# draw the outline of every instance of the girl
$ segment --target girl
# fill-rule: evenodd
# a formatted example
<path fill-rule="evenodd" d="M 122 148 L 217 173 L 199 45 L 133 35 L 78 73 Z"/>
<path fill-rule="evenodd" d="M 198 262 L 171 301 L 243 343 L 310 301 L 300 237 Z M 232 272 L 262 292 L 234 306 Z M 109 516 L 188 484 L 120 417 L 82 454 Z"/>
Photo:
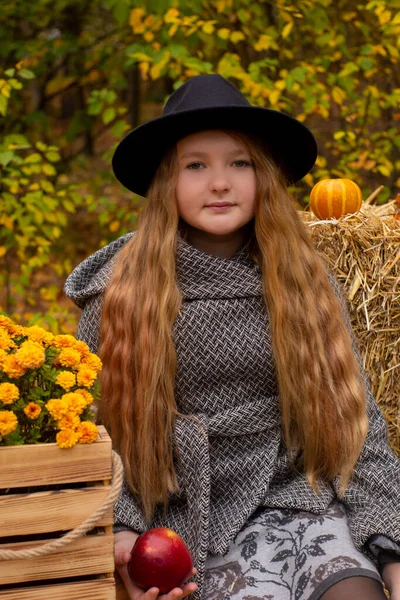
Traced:
<path fill-rule="evenodd" d="M 115 508 L 115 561 L 131 600 L 173 600 L 191 595 L 196 600 L 385 599 L 379 572 L 390 590 L 392 600 L 400 600 L 400 463 L 388 445 L 385 423 L 367 384 L 338 283 L 315 251 L 286 189 L 312 169 L 317 153 L 314 137 L 300 122 L 280 112 L 251 106 L 237 89 L 218 74 L 193 77 L 170 96 L 162 116 L 134 129 L 118 146 L 112 162 L 116 177 L 130 190 L 148 198 L 136 233 L 125 235 L 85 260 L 68 278 L 65 293 L 84 309 L 76 334 L 103 358 L 101 417 L 124 461 L 127 481 Z M 144 592 L 130 582 L 126 566 L 137 534 L 157 525 L 171 527 L 185 539 L 195 559 L 194 581 L 161 596 L 156 587 Z"/>

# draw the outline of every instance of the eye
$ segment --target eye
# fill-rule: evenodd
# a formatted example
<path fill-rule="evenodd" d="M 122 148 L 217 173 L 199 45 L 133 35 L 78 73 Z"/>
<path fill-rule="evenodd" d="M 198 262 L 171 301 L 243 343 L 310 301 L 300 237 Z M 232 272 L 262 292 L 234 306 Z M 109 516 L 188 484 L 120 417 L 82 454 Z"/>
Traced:
<path fill-rule="evenodd" d="M 241 168 L 247 166 L 251 166 L 251 163 L 249 161 L 243 160 L 236 160 L 233 164 L 237 167 Z"/>
<path fill-rule="evenodd" d="M 193 162 L 195 163 L 190 163 L 186 168 L 190 170 L 200 170 L 200 168 L 204 166 L 202 163 L 198 162 Z"/>

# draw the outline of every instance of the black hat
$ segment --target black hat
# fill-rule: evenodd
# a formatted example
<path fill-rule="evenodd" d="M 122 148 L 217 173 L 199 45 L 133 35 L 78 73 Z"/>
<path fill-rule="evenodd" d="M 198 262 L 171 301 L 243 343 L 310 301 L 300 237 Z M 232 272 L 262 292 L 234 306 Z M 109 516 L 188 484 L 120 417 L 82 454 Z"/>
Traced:
<path fill-rule="evenodd" d="M 317 155 L 317 146 L 315 138 L 308 128 L 295 118 L 279 111 L 251 105 L 235 86 L 218 74 L 194 76 L 172 93 L 164 108 L 162 116 L 149 121 L 139 126 L 127 134 L 118 145 L 112 159 L 113 170 L 118 180 L 128 189 L 145 197 L 149 187 L 164 154 L 171 145 L 187 135 L 206 129 L 229 129 L 252 133 L 266 143 L 273 157 L 285 174 L 288 184 L 294 183 L 306 175 L 314 165 Z"/>

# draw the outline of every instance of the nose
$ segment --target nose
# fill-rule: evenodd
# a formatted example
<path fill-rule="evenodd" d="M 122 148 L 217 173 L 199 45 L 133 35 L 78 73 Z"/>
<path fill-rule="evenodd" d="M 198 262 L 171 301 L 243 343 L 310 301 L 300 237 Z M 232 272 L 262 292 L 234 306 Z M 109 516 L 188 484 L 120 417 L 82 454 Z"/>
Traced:
<path fill-rule="evenodd" d="M 223 169 L 218 170 L 214 170 L 211 175 L 210 182 L 210 188 L 212 192 L 217 193 L 223 193 L 230 190 L 231 186 L 229 179 Z"/>

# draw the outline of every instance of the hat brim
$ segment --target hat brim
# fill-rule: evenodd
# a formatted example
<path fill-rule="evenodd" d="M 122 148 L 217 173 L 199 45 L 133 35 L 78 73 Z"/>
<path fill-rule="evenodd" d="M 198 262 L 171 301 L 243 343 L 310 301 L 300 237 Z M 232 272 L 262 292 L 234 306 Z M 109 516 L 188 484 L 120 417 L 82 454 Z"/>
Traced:
<path fill-rule="evenodd" d="M 210 129 L 231 129 L 250 133 L 255 135 L 266 143 L 274 159 L 282 170 L 289 185 L 295 183 L 304 177 L 314 165 L 318 152 L 316 140 L 308 128 L 299 121 L 284 113 L 272 109 L 250 106 L 227 106 L 183 111 L 156 118 L 139 126 L 127 134 L 118 145 L 113 156 L 112 165 L 116 178 L 129 190 L 142 196 L 146 196 L 149 187 L 163 156 L 168 148 L 180 139 L 198 131 Z"/>

